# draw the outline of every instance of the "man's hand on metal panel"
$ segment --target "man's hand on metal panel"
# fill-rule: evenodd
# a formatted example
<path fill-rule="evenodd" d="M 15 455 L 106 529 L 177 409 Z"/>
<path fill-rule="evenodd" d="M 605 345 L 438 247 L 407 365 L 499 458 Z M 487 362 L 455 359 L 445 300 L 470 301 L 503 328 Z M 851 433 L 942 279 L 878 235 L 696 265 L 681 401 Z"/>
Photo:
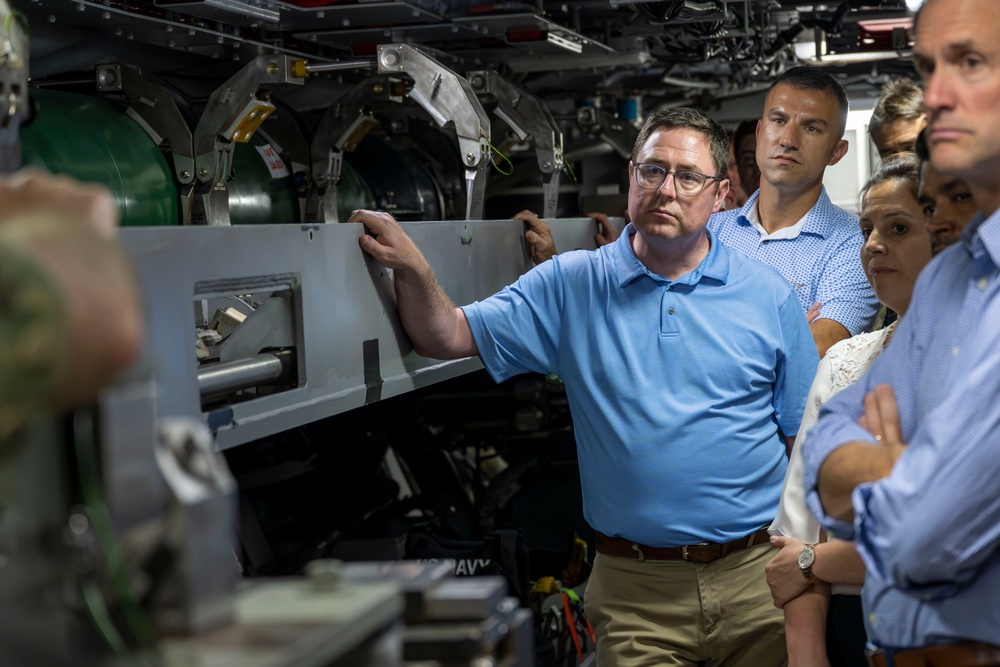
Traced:
<path fill-rule="evenodd" d="M 420 272 L 429 268 L 423 255 L 393 216 L 387 213 L 365 210 L 355 210 L 347 222 L 362 222 L 369 233 L 358 239 L 362 249 L 387 268 Z"/>
<path fill-rule="evenodd" d="M 598 231 L 595 235 L 595 241 L 599 247 L 612 243 L 618 238 L 619 234 L 616 228 L 610 223 L 607 215 L 599 212 L 592 212 L 585 214 L 589 217 L 594 219 L 598 224 Z"/>
<path fill-rule="evenodd" d="M 535 264 L 539 264 L 552 258 L 557 252 L 549 224 L 543 221 L 534 213 L 526 209 L 513 216 L 513 219 L 522 220 L 526 226 L 524 234 L 525 243 L 532 260 Z"/>

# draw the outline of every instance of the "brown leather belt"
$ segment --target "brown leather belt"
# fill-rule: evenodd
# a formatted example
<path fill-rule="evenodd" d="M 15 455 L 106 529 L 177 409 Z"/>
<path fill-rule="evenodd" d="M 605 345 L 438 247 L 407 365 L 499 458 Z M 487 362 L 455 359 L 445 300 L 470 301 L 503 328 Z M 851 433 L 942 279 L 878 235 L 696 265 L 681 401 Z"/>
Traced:
<path fill-rule="evenodd" d="M 965 642 L 954 644 L 915 649 L 892 651 L 879 650 L 868 656 L 869 664 L 875 667 L 1000 667 L 1000 647 L 976 642 Z"/>
<path fill-rule="evenodd" d="M 704 543 L 674 547 L 649 547 L 620 538 L 612 537 L 596 532 L 596 549 L 598 553 L 625 558 L 643 560 L 684 560 L 699 563 L 706 563 L 743 549 L 768 542 L 770 537 L 766 526 L 749 535 L 726 543 Z"/>

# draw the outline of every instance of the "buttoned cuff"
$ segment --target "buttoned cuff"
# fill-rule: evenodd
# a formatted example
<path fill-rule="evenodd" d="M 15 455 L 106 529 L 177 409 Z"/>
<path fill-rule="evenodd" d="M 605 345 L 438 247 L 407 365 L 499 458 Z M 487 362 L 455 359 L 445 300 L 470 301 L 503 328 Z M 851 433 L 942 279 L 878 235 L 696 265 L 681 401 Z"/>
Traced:
<path fill-rule="evenodd" d="M 807 441 L 809 445 L 803 452 L 805 460 L 804 484 L 806 489 L 806 502 L 809 509 L 824 528 L 830 531 L 839 539 L 854 540 L 854 522 L 835 519 L 827 515 L 822 506 L 817 489 L 819 471 L 827 458 L 838 448 L 850 442 L 860 441 L 876 443 L 868 431 L 844 417 L 831 417 L 825 420 L 821 418 L 820 422 L 811 430 Z"/>

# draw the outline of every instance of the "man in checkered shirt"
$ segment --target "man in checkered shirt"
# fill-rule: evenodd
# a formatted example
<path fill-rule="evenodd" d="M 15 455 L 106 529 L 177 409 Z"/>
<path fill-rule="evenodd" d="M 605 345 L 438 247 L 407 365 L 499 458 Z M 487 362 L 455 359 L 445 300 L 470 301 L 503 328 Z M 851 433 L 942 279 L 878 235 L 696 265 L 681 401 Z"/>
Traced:
<path fill-rule="evenodd" d="M 826 72 L 814 67 L 795 67 L 780 75 L 767 92 L 763 115 L 758 124 L 756 157 L 761 174 L 760 187 L 740 209 L 719 212 L 711 217 L 709 227 L 723 243 L 775 268 L 790 282 L 810 320 L 812 333 L 821 357 L 838 341 L 868 330 L 877 314 L 878 302 L 858 260 L 863 241 L 856 217 L 831 203 L 822 182 L 826 167 L 836 164 L 848 151 L 848 142 L 843 138 L 848 108 L 847 96 L 842 86 Z"/>

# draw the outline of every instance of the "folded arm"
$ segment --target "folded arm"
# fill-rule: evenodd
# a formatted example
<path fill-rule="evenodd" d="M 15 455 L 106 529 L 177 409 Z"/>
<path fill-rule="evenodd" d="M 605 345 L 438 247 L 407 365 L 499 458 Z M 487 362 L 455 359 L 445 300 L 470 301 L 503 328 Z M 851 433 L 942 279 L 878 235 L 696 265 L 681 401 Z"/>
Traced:
<path fill-rule="evenodd" d="M 862 484 L 875 481 L 887 477 L 906 446 L 903 442 L 897 406 L 892 388 L 882 383 L 864 397 L 864 414 L 858 421 L 875 439 L 877 444 L 863 441 L 850 442 L 831 453 L 822 465 L 819 475 L 819 496 L 825 510 L 831 517 L 844 521 L 853 519 L 852 495 L 855 488 Z"/>

